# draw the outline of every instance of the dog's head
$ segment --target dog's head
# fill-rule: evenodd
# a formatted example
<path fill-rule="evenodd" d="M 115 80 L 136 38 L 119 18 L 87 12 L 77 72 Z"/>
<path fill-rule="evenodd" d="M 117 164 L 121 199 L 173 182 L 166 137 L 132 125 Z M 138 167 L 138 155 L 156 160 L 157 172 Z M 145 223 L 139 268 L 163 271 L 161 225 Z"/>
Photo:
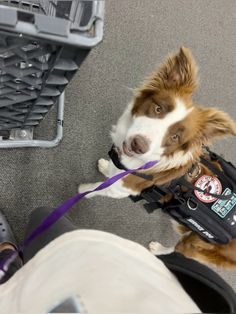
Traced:
<path fill-rule="evenodd" d="M 133 101 L 128 107 L 119 120 L 113 136 L 114 143 L 121 149 L 123 161 L 127 162 L 131 158 L 135 158 L 143 162 L 159 159 L 165 168 L 170 168 L 182 165 L 197 157 L 201 154 L 201 150 L 202 144 L 207 145 L 215 138 L 220 138 L 232 135 L 236 135 L 236 124 L 230 119 L 228 115 L 213 108 L 206 108 L 194 105 L 192 101 L 192 94 L 195 90 L 197 86 L 197 70 L 195 62 L 189 49 L 182 47 L 178 54 L 169 56 L 162 66 L 149 76 L 144 83 L 137 91 Z"/>

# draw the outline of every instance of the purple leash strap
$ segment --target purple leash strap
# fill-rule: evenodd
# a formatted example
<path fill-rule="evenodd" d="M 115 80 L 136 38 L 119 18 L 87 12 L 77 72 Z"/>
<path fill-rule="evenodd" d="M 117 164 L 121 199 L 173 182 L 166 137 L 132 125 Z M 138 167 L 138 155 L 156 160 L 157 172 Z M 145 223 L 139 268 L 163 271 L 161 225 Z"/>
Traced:
<path fill-rule="evenodd" d="M 24 248 L 30 244 L 34 239 L 40 235 L 49 228 L 65 214 L 70 208 L 87 195 L 91 193 L 105 189 L 112 185 L 127 175 L 137 171 L 144 170 L 148 169 L 154 166 L 159 161 L 151 161 L 136 169 L 132 169 L 126 170 L 106 180 L 93 190 L 86 191 L 78 194 L 72 197 L 62 204 L 53 210 L 32 232 L 20 245 L 17 251 L 15 251 L 11 254 L 4 260 L 0 262 L 0 280 L 4 274 L 7 270 L 10 264 L 20 252 L 22 252 Z"/>

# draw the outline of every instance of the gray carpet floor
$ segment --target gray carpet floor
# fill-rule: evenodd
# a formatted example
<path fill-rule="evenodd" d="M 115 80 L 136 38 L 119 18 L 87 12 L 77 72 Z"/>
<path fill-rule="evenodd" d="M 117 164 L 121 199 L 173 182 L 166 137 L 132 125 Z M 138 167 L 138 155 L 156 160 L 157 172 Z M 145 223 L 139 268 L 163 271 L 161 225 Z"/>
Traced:
<path fill-rule="evenodd" d="M 55 149 L 17 149 L 1 150 L 0 157 L 1 170 L 0 175 L 1 189 L 0 208 L 3 209 L 13 226 L 18 239 L 22 240 L 29 213 L 33 208 L 43 205 L 54 207 L 76 193 L 78 184 L 84 182 L 95 182 L 101 179 L 96 167 L 97 159 L 106 156 L 111 143 L 109 135 L 110 126 L 115 123 L 132 95 L 129 88 L 136 87 L 143 79 L 167 54 L 183 45 L 190 47 L 199 65 L 201 85 L 194 97 L 196 103 L 217 107 L 227 111 L 235 120 L 236 45 L 235 27 L 236 21 L 236 0 L 223 1 L 215 0 L 161 0 L 106 0 L 105 30 L 103 43 L 94 49 L 66 90 L 65 125 L 63 142 Z M 108 231 L 145 245 L 152 239 L 156 239 L 165 245 L 173 245 L 177 238 L 171 228 L 168 217 L 159 212 L 148 215 L 139 204 L 133 204 L 129 199 L 119 200 L 98 197 L 90 200 L 83 200 L 71 210 L 70 215 L 80 228 L 90 228 Z M 235 141 L 229 140 L 215 144 L 217 152 L 224 153 L 227 158 L 236 163 L 236 158 L 234 154 Z M 52 137 L 54 111 L 52 110 L 36 132 L 42 136 Z M 236 290 L 236 271 L 218 271 Z"/>

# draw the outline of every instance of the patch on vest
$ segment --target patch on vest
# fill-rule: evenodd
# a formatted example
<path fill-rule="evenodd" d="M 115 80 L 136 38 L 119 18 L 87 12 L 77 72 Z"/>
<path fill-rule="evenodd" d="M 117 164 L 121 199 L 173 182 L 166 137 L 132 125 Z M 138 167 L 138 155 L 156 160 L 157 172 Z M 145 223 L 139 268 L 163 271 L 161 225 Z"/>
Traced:
<path fill-rule="evenodd" d="M 211 203 L 216 201 L 218 199 L 217 198 L 207 194 L 207 192 L 214 194 L 220 195 L 222 192 L 222 187 L 221 183 L 218 179 L 218 178 L 211 176 L 203 175 L 196 181 L 194 185 L 198 188 L 205 191 L 206 195 L 202 192 L 195 190 L 194 191 L 195 194 L 197 198 L 201 201 L 205 203 Z"/>
<path fill-rule="evenodd" d="M 223 218 L 235 207 L 236 203 L 236 194 L 232 194 L 234 195 L 229 199 L 227 200 L 219 200 L 219 199 L 215 202 L 211 208 L 216 214 L 222 218 Z M 228 188 L 226 188 L 222 194 L 222 195 L 226 195 L 226 196 L 232 193 L 230 189 Z"/>

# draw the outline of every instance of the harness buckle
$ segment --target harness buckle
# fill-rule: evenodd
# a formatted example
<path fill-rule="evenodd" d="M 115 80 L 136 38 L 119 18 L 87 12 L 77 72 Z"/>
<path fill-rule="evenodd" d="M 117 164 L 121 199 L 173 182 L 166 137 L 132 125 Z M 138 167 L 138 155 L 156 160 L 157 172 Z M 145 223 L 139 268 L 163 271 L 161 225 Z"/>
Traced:
<path fill-rule="evenodd" d="M 159 201 L 165 194 L 166 196 L 166 191 L 163 190 L 156 186 L 152 186 L 152 187 L 146 189 L 142 191 L 141 196 L 144 199 L 148 202 L 151 203 L 155 203 Z"/>

